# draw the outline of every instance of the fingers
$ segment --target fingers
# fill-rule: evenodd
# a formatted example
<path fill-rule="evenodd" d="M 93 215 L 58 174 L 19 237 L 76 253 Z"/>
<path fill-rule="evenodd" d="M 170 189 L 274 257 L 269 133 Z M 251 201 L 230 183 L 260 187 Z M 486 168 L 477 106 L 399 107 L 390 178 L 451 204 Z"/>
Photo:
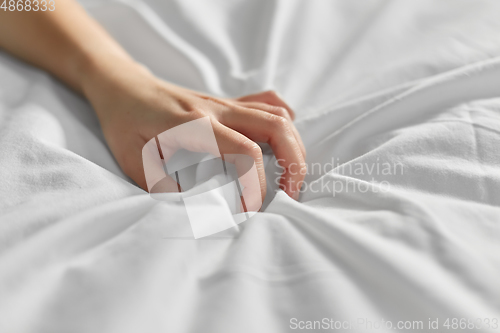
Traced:
<path fill-rule="evenodd" d="M 231 111 L 226 112 L 221 115 L 220 122 L 254 141 L 268 143 L 271 147 L 280 165 L 283 169 L 283 173 L 280 180 L 280 186 L 291 198 L 298 199 L 299 191 L 306 173 L 306 166 L 304 158 L 301 152 L 301 148 L 293 132 L 291 124 L 286 118 L 262 111 L 240 107 L 236 107 Z"/>
<path fill-rule="evenodd" d="M 241 134 L 221 124 L 217 121 L 208 117 L 202 117 L 160 133 L 146 143 L 142 150 L 143 164 L 146 181 L 141 187 L 148 189 L 150 193 L 181 192 L 180 185 L 164 172 L 170 159 L 178 149 L 182 148 L 197 152 L 206 152 L 221 157 L 226 161 L 235 165 L 242 188 L 243 206 L 247 211 L 257 211 L 261 208 L 266 192 L 265 172 L 263 162 L 261 149 L 257 144 Z M 135 171 L 129 170 L 128 174 L 133 175 Z"/>
<path fill-rule="evenodd" d="M 275 91 L 269 90 L 271 91 L 267 91 L 251 95 L 244 96 L 237 99 L 238 101 L 245 102 L 257 102 L 285 108 L 287 111 L 292 121 L 295 119 L 295 115 L 293 111 L 283 100 Z"/>
<path fill-rule="evenodd" d="M 192 151 L 204 151 L 223 158 L 228 162 L 235 164 L 243 189 L 243 194 L 247 210 L 254 211 L 259 210 L 266 193 L 266 181 L 261 149 L 255 142 L 267 142 L 273 150 L 280 165 L 284 170 L 279 182 L 280 187 L 292 198 L 298 198 L 300 187 L 304 179 L 306 171 L 305 158 L 305 148 L 299 134 L 292 121 L 295 116 L 290 107 L 273 91 L 266 92 L 242 97 L 235 101 L 224 99 L 209 103 L 204 99 L 197 101 L 196 107 L 190 107 L 189 115 L 186 119 L 206 118 L 207 126 L 189 120 L 185 123 L 178 121 L 183 126 L 175 126 L 168 130 L 157 135 L 159 144 L 163 149 L 163 156 L 164 166 L 178 149 L 182 148 Z M 148 167 L 154 176 L 154 182 L 144 178 L 144 174 L 140 175 L 130 168 L 126 171 L 142 188 L 146 188 L 151 192 L 168 192 L 177 191 L 178 185 L 171 177 L 165 178 L 166 174 L 161 172 L 161 166 L 156 161 L 154 165 L 144 165 L 144 173 Z M 186 126 L 200 126 L 195 129 L 186 130 Z M 251 163 L 246 160 L 240 156 L 250 156 Z M 214 130 L 208 132 L 205 127 Z M 209 138 L 211 132 L 213 140 Z M 194 113 L 193 108 L 198 111 Z"/>
<path fill-rule="evenodd" d="M 285 108 L 262 103 L 254 102 L 244 102 L 239 104 L 240 105 L 249 108 L 263 111 L 282 117 L 286 118 L 290 122 L 292 131 L 298 143 L 299 143 L 304 160 L 305 160 L 306 156 L 306 150 L 302 140 L 298 131 L 293 123 L 289 113 Z"/>
<path fill-rule="evenodd" d="M 266 194 L 266 186 L 265 173 L 261 149 L 257 144 L 248 138 L 232 129 L 227 127 L 220 123 L 214 122 L 214 128 L 215 134 L 220 151 L 225 161 L 234 164 L 237 170 L 241 185 L 243 186 L 242 194 L 244 198 L 247 211 L 259 211 Z"/>

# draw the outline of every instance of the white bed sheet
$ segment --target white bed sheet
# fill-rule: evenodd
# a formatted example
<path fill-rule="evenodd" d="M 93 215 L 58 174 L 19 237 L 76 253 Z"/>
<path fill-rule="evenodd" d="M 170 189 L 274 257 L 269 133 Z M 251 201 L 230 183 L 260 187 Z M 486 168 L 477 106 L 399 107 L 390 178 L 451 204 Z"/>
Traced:
<path fill-rule="evenodd" d="M 279 91 L 298 113 L 297 125 L 308 149 L 307 164 L 337 162 L 345 167 L 306 176 L 307 188 L 296 203 L 270 184 L 266 210 L 245 224 L 238 238 L 205 240 L 165 239 L 165 233 L 182 226 L 182 211 L 175 205 L 156 201 L 127 180 L 105 145 L 97 120 L 89 104 L 53 78 L 1 52 L 0 61 L 0 332 L 292 332 L 291 320 L 360 320 L 423 321 L 426 332 L 429 319 L 439 318 L 441 326 L 447 318 L 483 319 L 483 326 L 475 332 L 495 332 L 500 330 L 486 327 L 484 319 L 500 318 L 500 39 L 499 2 L 478 0 L 350 1 L 298 0 L 208 1 L 112 0 L 80 1 L 133 56 L 165 80 L 221 96 L 237 96 L 271 88 Z M 402 173 L 355 172 L 356 165 L 373 166 L 385 164 L 402 165 Z M 356 191 L 312 190 L 322 182 L 355 186 Z M 266 172 L 271 180 L 276 170 L 270 158 Z M 362 332 L 372 331 L 361 325 L 343 331 Z"/>

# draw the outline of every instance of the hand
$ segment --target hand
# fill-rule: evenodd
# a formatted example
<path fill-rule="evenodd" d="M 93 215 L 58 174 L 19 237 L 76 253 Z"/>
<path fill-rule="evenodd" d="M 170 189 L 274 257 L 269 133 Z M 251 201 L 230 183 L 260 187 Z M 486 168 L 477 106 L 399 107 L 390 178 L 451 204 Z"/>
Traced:
<path fill-rule="evenodd" d="M 134 180 L 138 185 L 147 190 L 142 161 L 142 149 L 148 141 L 164 131 L 189 121 L 208 116 L 211 121 L 219 149 L 221 154 L 243 154 L 252 157 L 255 163 L 260 183 L 260 194 L 262 201 L 266 193 L 266 182 L 261 148 L 255 142 L 268 142 L 284 171 L 280 181 L 280 187 L 291 197 L 297 199 L 306 170 L 304 145 L 293 123 L 294 113 L 276 93 L 270 91 L 234 99 L 212 97 L 167 83 L 155 77 L 144 68 L 130 61 L 123 60 L 110 63 L 103 67 L 95 66 L 86 75 L 83 86 L 84 94 L 89 98 L 97 113 L 106 139 L 112 152 L 124 172 Z M 258 210 L 260 207 L 247 203 L 247 210 Z"/>

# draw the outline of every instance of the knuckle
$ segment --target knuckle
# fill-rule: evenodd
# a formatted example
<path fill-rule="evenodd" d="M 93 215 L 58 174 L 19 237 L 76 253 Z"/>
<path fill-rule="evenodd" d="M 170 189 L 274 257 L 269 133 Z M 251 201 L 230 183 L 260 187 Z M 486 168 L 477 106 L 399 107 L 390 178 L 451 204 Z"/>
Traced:
<path fill-rule="evenodd" d="M 289 126 L 289 123 L 287 119 L 281 116 L 273 115 L 271 118 L 272 125 L 273 129 L 278 130 L 288 130 Z"/>
<path fill-rule="evenodd" d="M 202 107 L 195 107 L 189 112 L 184 113 L 183 115 L 185 122 L 190 122 L 188 121 L 196 120 L 202 118 L 209 117 L 212 122 L 217 120 L 219 119 L 218 114 L 215 113 Z"/>
<path fill-rule="evenodd" d="M 198 106 L 194 106 L 189 113 L 191 117 L 195 118 L 199 118 L 204 117 L 208 115 L 209 115 L 204 108 Z"/>
<path fill-rule="evenodd" d="M 185 112 L 182 112 L 178 113 L 177 121 L 178 119 L 180 123 L 183 123 L 198 119 L 204 117 L 208 115 L 204 110 L 198 107 L 190 107 L 189 111 Z"/>
<path fill-rule="evenodd" d="M 266 94 L 273 97 L 277 97 L 277 94 L 275 90 L 269 90 L 264 93 Z"/>
<path fill-rule="evenodd" d="M 255 157 L 259 157 L 262 156 L 262 151 L 259 145 L 256 143 L 250 140 L 248 140 L 241 143 L 241 150 L 247 155 L 249 155 L 255 158 Z"/>
<path fill-rule="evenodd" d="M 285 108 L 276 106 L 272 106 L 271 108 L 271 112 L 276 115 L 281 117 L 286 118 L 288 116 L 288 112 Z"/>

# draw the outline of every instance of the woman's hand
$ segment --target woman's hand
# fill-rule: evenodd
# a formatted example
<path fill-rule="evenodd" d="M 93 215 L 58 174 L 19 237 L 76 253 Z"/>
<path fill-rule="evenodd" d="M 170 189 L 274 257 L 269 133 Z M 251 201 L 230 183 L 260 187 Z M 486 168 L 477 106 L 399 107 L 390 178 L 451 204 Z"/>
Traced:
<path fill-rule="evenodd" d="M 73 0 L 58 1 L 56 12 L 0 12 L 0 47 L 25 60 L 48 71 L 88 98 L 94 107 L 111 150 L 125 173 L 143 188 L 147 189 L 142 163 L 142 149 L 149 140 L 169 129 L 195 119 L 209 116 L 221 154 L 244 154 L 253 158 L 258 174 L 261 196 L 265 197 L 266 187 L 261 148 L 254 142 L 269 142 L 284 171 L 280 183 L 288 195 L 296 199 L 306 171 L 304 146 L 292 122 L 294 113 L 276 94 L 269 92 L 234 99 L 216 98 L 182 88 L 157 79 L 143 67 L 134 62 L 115 40 Z"/>
<path fill-rule="evenodd" d="M 124 172 L 143 188 L 147 190 L 142 161 L 142 149 L 148 141 L 164 131 L 192 120 L 209 116 L 221 155 L 226 154 L 243 154 L 252 157 L 255 163 L 259 178 L 262 201 L 266 192 L 266 182 L 261 148 L 255 142 L 268 142 L 284 171 L 280 181 L 280 187 L 291 197 L 297 199 L 306 170 L 304 145 L 292 121 L 294 117 L 293 111 L 274 92 L 270 91 L 234 99 L 212 97 L 167 83 L 153 76 L 148 70 L 128 59 L 122 59 L 99 65 L 88 66 L 82 86 L 84 94 L 89 98 L 97 113 L 106 139 L 116 159 Z M 249 210 L 257 209 L 261 207 L 248 207 Z"/>

